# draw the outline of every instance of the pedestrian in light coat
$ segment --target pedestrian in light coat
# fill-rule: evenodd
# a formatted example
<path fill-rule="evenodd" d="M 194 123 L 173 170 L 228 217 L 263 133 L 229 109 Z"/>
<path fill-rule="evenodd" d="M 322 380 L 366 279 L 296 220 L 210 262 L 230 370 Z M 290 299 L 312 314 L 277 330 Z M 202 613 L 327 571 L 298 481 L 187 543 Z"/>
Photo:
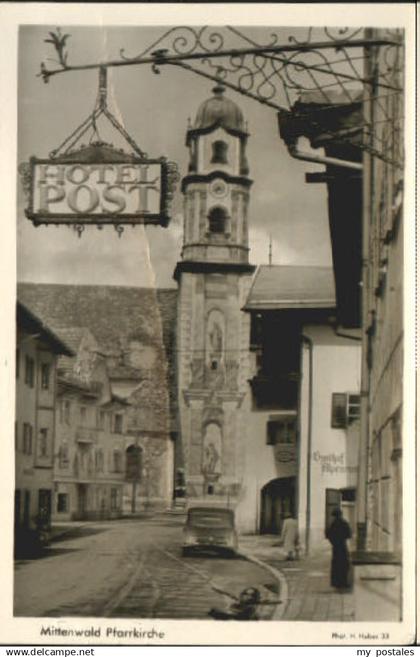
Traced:
<path fill-rule="evenodd" d="M 298 526 L 297 521 L 290 513 L 286 513 L 284 517 L 280 541 L 286 553 L 286 560 L 293 560 L 295 557 L 298 544 Z"/>

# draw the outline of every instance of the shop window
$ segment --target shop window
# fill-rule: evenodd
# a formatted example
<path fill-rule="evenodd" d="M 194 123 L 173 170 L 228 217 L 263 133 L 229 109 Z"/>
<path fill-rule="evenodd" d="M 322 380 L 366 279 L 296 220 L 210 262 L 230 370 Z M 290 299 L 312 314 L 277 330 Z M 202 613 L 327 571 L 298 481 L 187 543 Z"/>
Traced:
<path fill-rule="evenodd" d="M 32 454 L 32 450 L 33 430 L 32 425 L 28 423 L 24 423 L 23 426 L 23 450 L 22 448 L 23 453 L 28 455 Z"/>
<path fill-rule="evenodd" d="M 82 406 L 80 408 L 80 418 L 81 424 L 85 424 L 86 423 L 87 411 L 86 407 Z"/>
<path fill-rule="evenodd" d="M 46 457 L 48 454 L 48 429 L 46 428 L 41 428 L 39 431 L 39 446 L 38 453 L 40 457 Z"/>
<path fill-rule="evenodd" d="M 27 528 L 28 526 L 29 528 L 30 518 L 30 506 L 31 494 L 29 490 L 25 490 L 24 493 L 24 499 L 23 520 L 23 526 Z"/>
<path fill-rule="evenodd" d="M 111 510 L 114 511 L 118 509 L 118 489 L 114 488 L 111 488 L 110 503 Z"/>
<path fill-rule="evenodd" d="M 95 453 L 95 468 L 96 472 L 100 472 L 102 473 L 104 469 L 104 457 L 103 452 L 101 449 L 97 449 Z"/>
<path fill-rule="evenodd" d="M 212 154 L 211 163 L 215 163 L 226 164 L 228 163 L 227 155 L 228 149 L 228 144 L 222 140 L 218 140 L 212 143 Z"/>
<path fill-rule="evenodd" d="M 65 399 L 62 403 L 62 410 L 63 408 L 62 415 L 65 424 L 70 424 L 70 412 L 71 406 L 70 401 L 66 400 Z"/>
<path fill-rule="evenodd" d="M 18 427 L 18 423 L 16 420 L 15 422 L 14 438 L 15 442 L 15 450 L 18 451 L 19 447 L 19 438 Z"/>
<path fill-rule="evenodd" d="M 220 207 L 216 207 L 211 209 L 208 216 L 208 227 L 210 233 L 221 234 L 227 232 L 227 213 L 225 209 Z"/>
<path fill-rule="evenodd" d="M 116 449 L 113 453 L 113 460 L 114 472 L 122 472 L 122 455 L 120 451 Z"/>
<path fill-rule="evenodd" d="M 97 414 L 97 428 L 101 430 L 103 430 L 105 426 L 105 412 L 100 410 Z"/>
<path fill-rule="evenodd" d="M 115 414 L 114 419 L 114 433 L 121 434 L 123 431 L 123 418 L 122 414 Z"/>
<path fill-rule="evenodd" d="M 57 496 L 57 512 L 60 513 L 64 513 L 68 512 L 68 494 L 63 493 L 59 493 Z"/>
<path fill-rule="evenodd" d="M 338 393 L 332 393 L 332 401 L 331 424 L 332 428 L 345 428 L 360 417 L 360 394 Z"/>
<path fill-rule="evenodd" d="M 33 387 L 34 383 L 34 359 L 30 357 L 26 356 L 25 359 L 25 382 L 28 386 Z"/>
<path fill-rule="evenodd" d="M 18 489 L 16 489 L 14 495 L 14 518 L 15 526 L 19 526 L 20 524 L 21 508 L 21 491 Z"/>
<path fill-rule="evenodd" d="M 20 368 L 20 351 L 18 347 L 16 350 L 16 357 L 15 374 L 17 380 L 19 378 Z"/>
<path fill-rule="evenodd" d="M 356 499 L 356 489 L 354 488 L 343 488 L 345 489 L 341 489 L 341 498 L 342 502 L 353 503 L 355 503 Z"/>
<path fill-rule="evenodd" d="M 270 419 L 267 423 L 266 443 L 269 445 L 275 445 L 279 444 L 288 445 L 294 445 L 296 441 L 296 418 L 284 418 Z"/>
<path fill-rule="evenodd" d="M 45 390 L 49 389 L 50 385 L 50 365 L 47 363 L 42 363 L 41 366 L 41 388 Z"/>

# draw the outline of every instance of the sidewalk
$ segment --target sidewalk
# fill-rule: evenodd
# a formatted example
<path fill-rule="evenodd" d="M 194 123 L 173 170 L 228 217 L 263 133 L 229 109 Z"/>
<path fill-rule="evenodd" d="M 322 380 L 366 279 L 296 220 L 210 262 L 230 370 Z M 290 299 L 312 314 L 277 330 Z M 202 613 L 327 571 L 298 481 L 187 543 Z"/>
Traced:
<path fill-rule="evenodd" d="M 302 555 L 298 561 L 287 561 L 283 559 L 281 549 L 273 544 L 278 543 L 278 537 L 269 535 L 242 535 L 240 539 L 240 549 L 245 553 L 264 562 L 281 573 L 285 579 L 282 593 L 281 618 L 287 621 L 342 621 L 346 622 L 354 620 L 354 593 L 338 593 L 331 587 L 329 583 L 331 551 L 328 545 L 322 546 L 308 556 Z"/>

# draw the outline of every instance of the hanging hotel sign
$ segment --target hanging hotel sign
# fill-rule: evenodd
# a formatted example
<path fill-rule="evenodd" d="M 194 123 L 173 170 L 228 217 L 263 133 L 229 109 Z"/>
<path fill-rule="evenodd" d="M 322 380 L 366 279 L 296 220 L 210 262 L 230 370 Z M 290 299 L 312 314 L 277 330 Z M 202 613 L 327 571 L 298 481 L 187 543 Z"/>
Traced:
<path fill-rule="evenodd" d="M 176 165 L 163 158 L 148 159 L 116 150 L 111 146 L 100 143 L 83 147 L 70 155 L 46 159 L 31 158 L 29 165 L 21 167 L 30 203 L 25 212 L 34 225 L 49 224 L 104 225 L 109 224 L 151 224 L 167 226 L 170 219 L 170 206 L 178 175 Z"/>

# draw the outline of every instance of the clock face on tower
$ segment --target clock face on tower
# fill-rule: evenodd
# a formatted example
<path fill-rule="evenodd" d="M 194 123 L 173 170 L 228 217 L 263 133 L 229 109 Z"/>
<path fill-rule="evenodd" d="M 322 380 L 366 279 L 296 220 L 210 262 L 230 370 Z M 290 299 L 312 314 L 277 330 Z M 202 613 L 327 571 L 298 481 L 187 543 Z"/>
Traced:
<path fill-rule="evenodd" d="M 211 183 L 210 188 L 210 193 L 213 197 L 218 198 L 222 198 L 228 195 L 228 186 L 224 181 L 220 179 L 216 179 Z"/>

